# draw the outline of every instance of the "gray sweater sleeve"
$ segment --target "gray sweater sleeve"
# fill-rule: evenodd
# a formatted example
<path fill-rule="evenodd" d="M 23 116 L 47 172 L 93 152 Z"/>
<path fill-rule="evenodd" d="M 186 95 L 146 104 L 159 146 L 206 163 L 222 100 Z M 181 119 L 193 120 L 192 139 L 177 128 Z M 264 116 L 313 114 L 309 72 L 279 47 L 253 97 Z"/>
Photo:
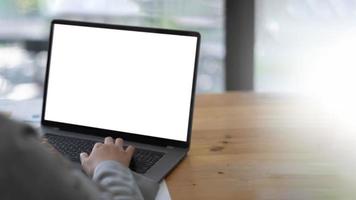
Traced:
<path fill-rule="evenodd" d="M 131 170 L 124 166 L 120 163 L 115 161 L 104 161 L 99 164 L 96 168 L 93 175 L 93 180 L 98 183 L 101 189 L 101 198 L 103 199 L 124 200 L 129 199 L 142 200 L 140 199 L 152 200 L 154 199 L 158 190 L 158 184 L 147 178 L 135 173 L 132 173 Z"/>

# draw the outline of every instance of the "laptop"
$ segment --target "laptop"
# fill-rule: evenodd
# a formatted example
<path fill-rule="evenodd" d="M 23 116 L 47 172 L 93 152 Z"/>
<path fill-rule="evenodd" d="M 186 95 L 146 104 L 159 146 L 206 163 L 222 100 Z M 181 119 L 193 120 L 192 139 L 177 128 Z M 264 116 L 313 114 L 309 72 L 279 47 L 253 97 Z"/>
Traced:
<path fill-rule="evenodd" d="M 190 145 L 196 79 L 200 41 L 200 34 L 196 32 L 176 30 L 115 25 L 63 20 L 52 20 L 50 29 L 49 46 L 44 92 L 41 128 L 49 142 L 60 152 L 79 166 L 79 153 L 84 152 L 89 153 L 96 142 L 103 142 L 104 137 L 123 138 L 125 142 L 124 146 L 133 145 L 136 149 L 130 168 L 134 171 L 159 182 L 187 155 Z"/>

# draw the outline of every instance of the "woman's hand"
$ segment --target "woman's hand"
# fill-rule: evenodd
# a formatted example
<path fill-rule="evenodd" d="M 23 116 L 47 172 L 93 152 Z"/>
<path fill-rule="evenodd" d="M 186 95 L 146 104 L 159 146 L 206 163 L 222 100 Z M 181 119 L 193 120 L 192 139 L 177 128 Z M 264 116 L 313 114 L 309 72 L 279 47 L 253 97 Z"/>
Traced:
<path fill-rule="evenodd" d="M 95 169 L 98 164 L 103 161 L 110 160 L 116 161 L 128 167 L 129 165 L 134 152 L 134 147 L 130 145 L 124 151 L 123 145 L 123 141 L 121 138 L 117 138 L 115 141 L 110 137 L 106 137 L 104 141 L 104 143 L 96 143 L 94 146 L 90 155 L 84 152 L 80 154 L 80 158 L 82 166 L 84 170 L 88 175 L 92 176 Z"/>

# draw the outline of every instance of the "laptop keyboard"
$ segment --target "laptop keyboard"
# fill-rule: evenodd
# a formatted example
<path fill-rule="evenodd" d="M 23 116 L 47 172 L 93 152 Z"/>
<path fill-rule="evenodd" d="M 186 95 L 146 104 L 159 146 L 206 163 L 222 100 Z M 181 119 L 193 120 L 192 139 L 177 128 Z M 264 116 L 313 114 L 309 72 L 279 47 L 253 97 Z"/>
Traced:
<path fill-rule="evenodd" d="M 55 147 L 59 152 L 67 157 L 71 160 L 75 162 L 80 162 L 79 153 L 84 152 L 90 153 L 93 147 L 96 142 L 89 140 L 70 137 L 62 136 L 51 134 L 46 134 L 44 138 L 47 138 L 49 143 Z M 158 161 L 165 153 L 142 149 L 136 148 L 132 159 L 130 165 L 130 169 L 138 173 L 144 173 Z"/>

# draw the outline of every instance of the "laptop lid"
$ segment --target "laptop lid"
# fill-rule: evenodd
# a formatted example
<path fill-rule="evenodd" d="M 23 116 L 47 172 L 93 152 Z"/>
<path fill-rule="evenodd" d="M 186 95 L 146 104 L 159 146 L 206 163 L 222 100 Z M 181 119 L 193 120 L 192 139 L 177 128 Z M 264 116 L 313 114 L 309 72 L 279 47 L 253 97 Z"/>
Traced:
<path fill-rule="evenodd" d="M 51 25 L 47 66 L 45 82 L 43 107 L 41 125 L 53 126 L 65 130 L 104 136 L 122 137 L 127 140 L 162 145 L 189 147 L 192 125 L 193 108 L 200 39 L 200 34 L 196 32 L 124 26 L 61 20 L 53 20 Z"/>

